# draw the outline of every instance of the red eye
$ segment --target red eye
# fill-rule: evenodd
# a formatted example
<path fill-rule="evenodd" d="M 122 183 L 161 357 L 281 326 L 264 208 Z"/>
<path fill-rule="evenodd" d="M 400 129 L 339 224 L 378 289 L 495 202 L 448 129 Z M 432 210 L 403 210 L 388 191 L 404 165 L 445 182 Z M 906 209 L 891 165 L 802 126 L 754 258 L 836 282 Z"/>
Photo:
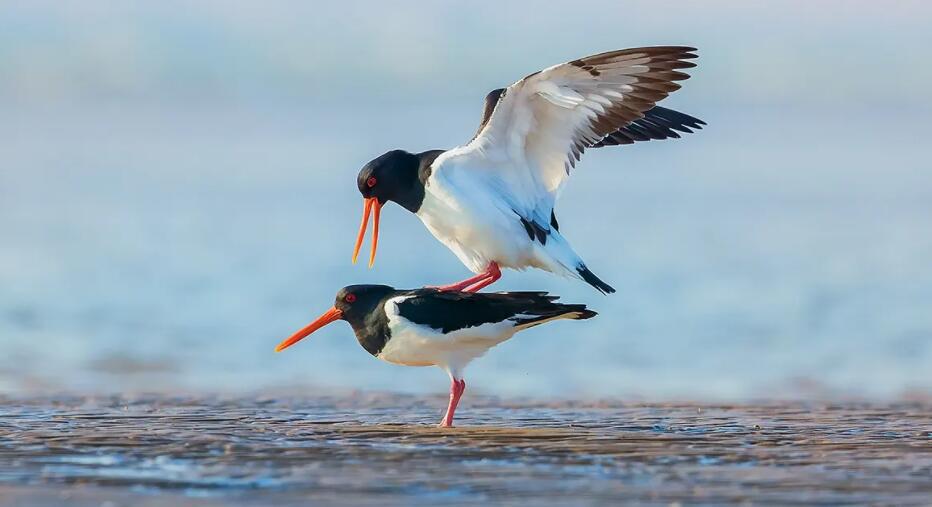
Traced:
<path fill-rule="evenodd" d="M 350 293 L 345 296 L 344 301 L 347 303 L 351 303 L 355 302 L 357 298 L 356 297 L 354 294 Z"/>
<path fill-rule="evenodd" d="M 369 177 L 367 181 L 367 186 L 370 188 L 374 187 L 376 185 L 377 181 L 378 180 L 374 177 Z"/>

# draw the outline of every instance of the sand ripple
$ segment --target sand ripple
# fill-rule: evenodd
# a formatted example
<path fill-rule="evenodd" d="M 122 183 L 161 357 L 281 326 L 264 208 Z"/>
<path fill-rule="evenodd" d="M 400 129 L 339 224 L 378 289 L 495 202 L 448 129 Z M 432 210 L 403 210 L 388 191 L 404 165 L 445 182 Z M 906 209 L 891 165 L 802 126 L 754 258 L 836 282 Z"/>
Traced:
<path fill-rule="evenodd" d="M 505 404 L 492 399 L 464 403 L 460 427 L 449 430 L 434 428 L 443 400 L 386 395 L 361 395 L 349 397 L 236 399 L 171 397 L 97 398 L 74 397 L 2 400 L 0 426 L 0 505 L 101 504 L 102 500 L 135 505 L 159 504 L 170 498 L 177 505 L 211 505 L 320 502 L 358 505 L 478 503 L 541 505 L 598 504 L 621 499 L 645 503 L 702 502 L 713 504 L 752 501 L 805 504 L 867 503 L 926 504 L 932 496 L 932 408 L 922 402 L 887 405 L 772 404 L 735 406 L 599 404 Z"/>

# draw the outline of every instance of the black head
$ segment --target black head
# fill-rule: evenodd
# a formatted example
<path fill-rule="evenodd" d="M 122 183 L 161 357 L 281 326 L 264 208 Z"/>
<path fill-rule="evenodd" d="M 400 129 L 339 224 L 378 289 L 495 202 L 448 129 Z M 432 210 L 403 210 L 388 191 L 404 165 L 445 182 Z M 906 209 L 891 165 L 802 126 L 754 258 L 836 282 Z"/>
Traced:
<path fill-rule="evenodd" d="M 354 328 L 364 323 L 367 318 L 379 312 L 378 306 L 384 301 L 385 297 L 395 292 L 393 287 L 382 285 L 352 285 L 340 289 L 335 297 L 334 307 L 340 311 L 342 320 L 349 322 Z"/>
<path fill-rule="evenodd" d="M 382 155 L 366 164 L 360 171 L 357 178 L 357 184 L 364 201 L 363 217 L 355 245 L 352 260 L 356 262 L 369 221 L 369 216 L 373 214 L 373 223 L 372 248 L 370 254 L 369 267 L 373 265 L 378 243 L 378 228 L 381 206 L 389 201 L 394 201 L 412 212 L 417 212 L 423 202 L 425 191 L 421 176 L 423 170 L 429 171 L 431 161 L 437 156 L 436 151 L 414 154 L 401 150 L 393 150 Z"/>
<path fill-rule="evenodd" d="M 381 205 L 389 201 L 398 203 L 410 211 L 415 212 L 419 208 L 424 196 L 424 189 L 419 177 L 419 172 L 421 157 L 417 155 L 401 150 L 392 150 L 367 163 L 360 171 L 357 178 L 358 188 L 364 199 L 376 198 Z"/>
<path fill-rule="evenodd" d="M 370 348 L 376 347 L 380 350 L 386 339 L 387 329 L 387 319 L 379 306 L 386 298 L 396 291 L 393 287 L 382 285 L 351 285 L 338 290 L 333 306 L 318 318 L 279 344 L 275 350 L 280 351 L 296 343 L 321 328 L 338 320 L 347 321 L 353 328 L 360 342 L 366 349 L 375 354 Z"/>

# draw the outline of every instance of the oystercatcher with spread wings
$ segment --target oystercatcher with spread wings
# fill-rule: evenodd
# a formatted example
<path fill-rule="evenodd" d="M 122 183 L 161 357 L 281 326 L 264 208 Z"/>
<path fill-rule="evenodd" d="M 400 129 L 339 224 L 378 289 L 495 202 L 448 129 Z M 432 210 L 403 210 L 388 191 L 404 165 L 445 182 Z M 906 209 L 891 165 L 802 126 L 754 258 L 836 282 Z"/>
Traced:
<path fill-rule="evenodd" d="M 557 319 L 589 319 L 597 314 L 581 304 L 562 304 L 555 302 L 558 298 L 543 292 L 471 293 L 431 289 L 399 290 L 383 285 L 351 285 L 338 291 L 333 307 L 276 347 L 277 352 L 289 347 L 324 326 L 337 320 L 345 320 L 350 324 L 363 348 L 376 357 L 387 362 L 411 366 L 438 366 L 448 373 L 451 380 L 449 405 L 440 425 L 446 427 L 452 426 L 454 413 L 465 388 L 463 370 L 471 361 L 481 356 L 489 349 L 511 338 L 516 332 Z"/>
<path fill-rule="evenodd" d="M 592 273 L 561 233 L 554 211 L 555 202 L 570 173 L 585 149 L 679 136 L 677 132 L 691 132 L 705 124 L 699 119 L 654 105 L 680 86 L 675 82 L 689 78 L 680 69 L 693 67 L 694 47 L 647 47 L 607 52 L 547 68 L 488 95 L 480 128 L 470 143 L 447 151 L 435 150 L 415 154 L 399 150 L 390 151 L 366 164 L 358 174 L 358 187 L 364 199 L 363 217 L 353 255 L 355 263 L 365 234 L 370 215 L 374 215 L 370 268 L 377 250 L 381 206 L 391 200 L 417 215 L 435 237 L 447 246 L 476 276 L 440 289 L 477 291 L 500 278 L 500 268 L 524 269 L 532 267 L 583 280 L 605 294 L 615 290 Z"/>

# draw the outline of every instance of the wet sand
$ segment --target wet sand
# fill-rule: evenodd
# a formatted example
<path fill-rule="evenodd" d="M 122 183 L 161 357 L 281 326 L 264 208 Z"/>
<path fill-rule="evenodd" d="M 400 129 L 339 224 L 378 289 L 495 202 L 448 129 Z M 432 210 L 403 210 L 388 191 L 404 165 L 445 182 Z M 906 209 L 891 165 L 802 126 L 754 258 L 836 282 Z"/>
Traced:
<path fill-rule="evenodd" d="M 435 505 L 439 504 L 584 505 L 623 501 L 667 505 L 673 503 L 877 504 L 928 505 L 932 496 L 932 404 L 923 401 L 888 404 L 770 403 L 739 405 L 508 402 L 478 397 L 464 400 L 456 429 L 436 429 L 444 399 L 382 394 L 359 394 L 351 396 L 234 398 L 153 396 L 0 398 L 0 505 L 303 505 L 309 503 L 348 505 Z"/>

